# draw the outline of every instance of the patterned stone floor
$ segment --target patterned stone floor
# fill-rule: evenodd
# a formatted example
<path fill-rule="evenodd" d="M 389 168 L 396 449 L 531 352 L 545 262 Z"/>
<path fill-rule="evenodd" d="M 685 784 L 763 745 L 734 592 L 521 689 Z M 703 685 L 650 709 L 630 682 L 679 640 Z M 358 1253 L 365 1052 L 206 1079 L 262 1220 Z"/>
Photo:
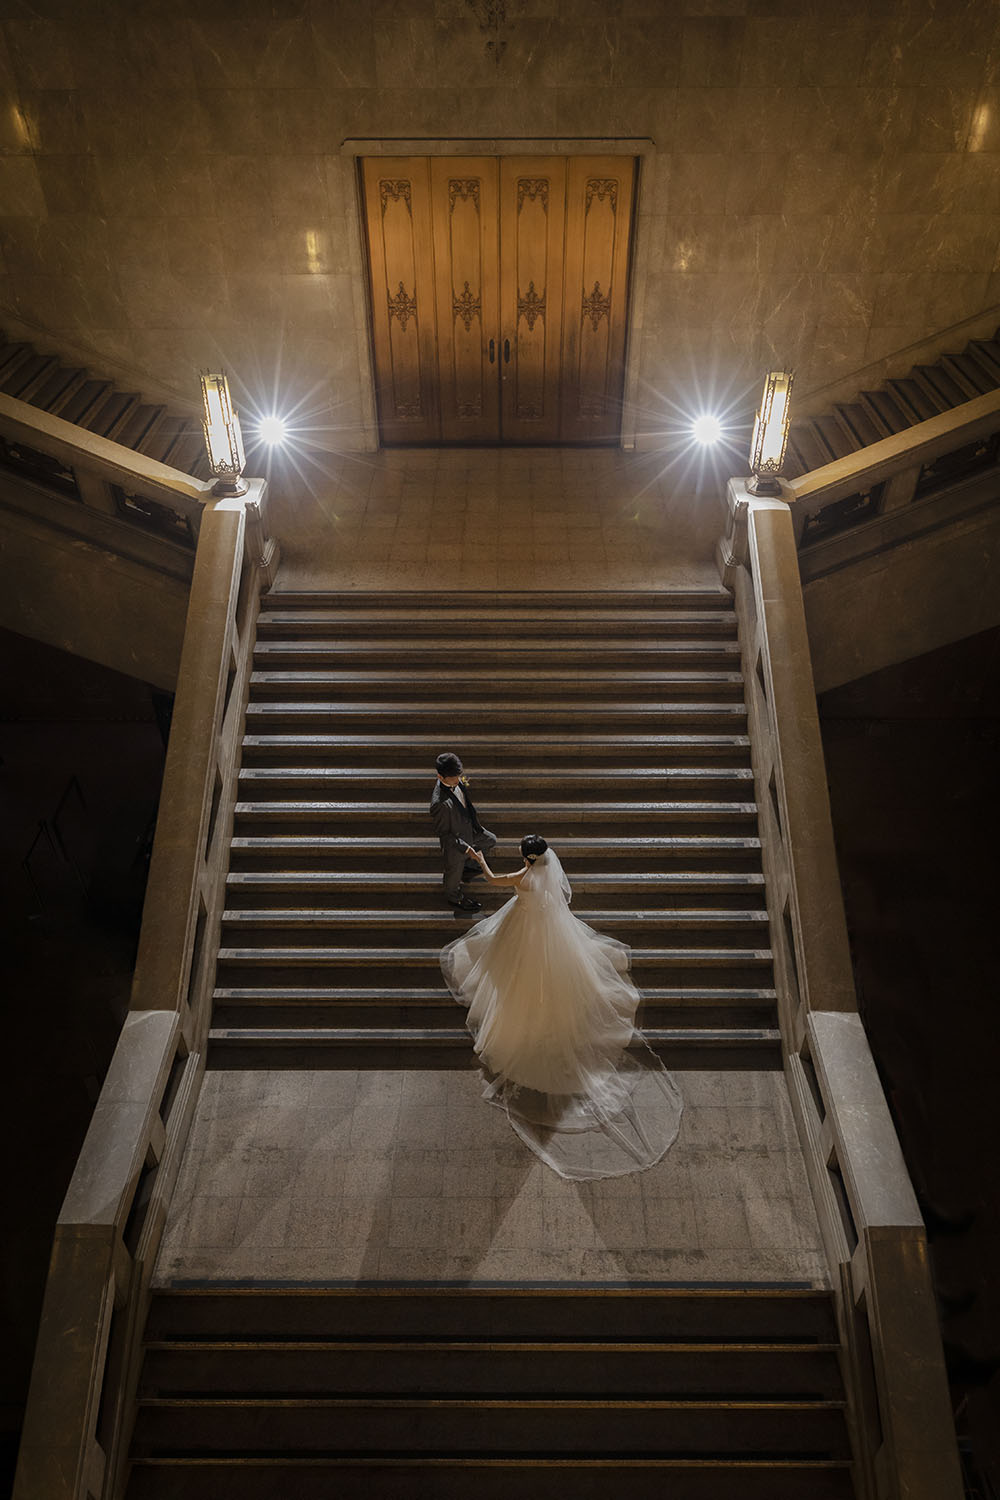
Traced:
<path fill-rule="evenodd" d="M 276 480 L 270 525 L 283 544 L 278 589 L 341 588 L 572 589 L 718 585 L 713 549 L 724 528 L 725 473 L 708 478 L 691 458 L 685 471 L 666 467 L 661 455 L 628 453 L 614 449 L 511 449 L 389 449 L 370 455 L 324 456 L 322 471 L 303 463 L 300 472 Z"/>
<path fill-rule="evenodd" d="M 679 1138 L 662 1162 L 643 1173 L 590 1184 L 566 1182 L 540 1163 L 516 1137 L 501 1112 L 480 1100 L 480 1075 L 472 1071 L 211 1072 L 206 1078 L 161 1251 L 156 1281 L 200 1279 L 547 1281 L 792 1281 L 827 1284 L 819 1234 L 781 1073 L 680 1073 L 685 1106 Z"/>

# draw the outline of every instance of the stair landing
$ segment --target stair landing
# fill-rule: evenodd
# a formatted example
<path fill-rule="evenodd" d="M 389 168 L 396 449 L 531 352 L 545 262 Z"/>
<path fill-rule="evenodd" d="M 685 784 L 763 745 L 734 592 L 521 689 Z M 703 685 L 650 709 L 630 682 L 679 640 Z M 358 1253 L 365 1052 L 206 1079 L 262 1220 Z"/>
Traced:
<path fill-rule="evenodd" d="M 565 1182 L 527 1153 L 499 1110 L 483 1102 L 477 1070 L 208 1071 L 161 1249 L 155 1284 L 388 1282 L 777 1284 L 827 1287 L 825 1261 L 782 1075 L 774 1072 L 683 1072 L 685 1109 L 679 1137 L 662 1162 L 643 1173 L 592 1183 Z"/>

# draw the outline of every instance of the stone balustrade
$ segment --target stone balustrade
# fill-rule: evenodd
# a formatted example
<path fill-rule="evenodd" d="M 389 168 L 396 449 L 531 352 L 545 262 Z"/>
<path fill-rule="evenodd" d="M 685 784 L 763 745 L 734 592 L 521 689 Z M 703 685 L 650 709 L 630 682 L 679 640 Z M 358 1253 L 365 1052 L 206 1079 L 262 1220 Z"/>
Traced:
<path fill-rule="evenodd" d="M 253 480 L 247 497 L 214 500 L 196 482 L 139 459 L 127 482 L 145 494 L 169 494 L 200 506 L 199 537 L 131 1005 L 57 1224 L 14 1488 L 15 1500 L 98 1500 L 121 1493 L 152 1273 L 202 1074 L 211 1002 L 212 963 L 224 897 L 227 850 L 236 795 L 240 742 L 260 590 L 273 579 L 278 554 L 264 531 L 262 513 L 267 487 Z M 111 482 L 125 450 L 74 429 L 57 456 Z M 36 412 L 40 424 L 68 425 Z"/>
<path fill-rule="evenodd" d="M 786 1077 L 834 1286 L 847 1367 L 845 1373 L 860 1500 L 960 1500 L 962 1488 L 923 1224 L 856 1004 L 833 836 L 789 492 L 774 500 L 751 496 L 743 481 L 731 480 L 727 490 L 728 526 L 717 553 L 723 580 L 734 590 L 739 626 Z"/>
<path fill-rule="evenodd" d="M 881 515 L 902 510 L 915 500 L 923 471 L 943 456 L 989 439 L 1000 432 L 1000 387 L 791 480 L 785 485 L 786 497 L 792 504 L 796 536 L 800 539 L 810 516 L 851 497 L 869 493 L 877 486 L 884 486 L 876 513 Z"/>

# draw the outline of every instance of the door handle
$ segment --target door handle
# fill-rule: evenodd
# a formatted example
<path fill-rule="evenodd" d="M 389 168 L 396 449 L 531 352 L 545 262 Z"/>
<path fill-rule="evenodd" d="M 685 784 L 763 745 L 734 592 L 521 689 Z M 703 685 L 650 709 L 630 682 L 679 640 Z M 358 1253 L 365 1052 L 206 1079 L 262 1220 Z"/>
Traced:
<path fill-rule="evenodd" d="M 495 363 L 495 356 L 496 352 L 495 345 L 495 341 L 492 337 L 489 341 L 489 360 L 491 364 Z"/>
<path fill-rule="evenodd" d="M 510 363 L 510 339 L 504 339 L 504 363 Z"/>

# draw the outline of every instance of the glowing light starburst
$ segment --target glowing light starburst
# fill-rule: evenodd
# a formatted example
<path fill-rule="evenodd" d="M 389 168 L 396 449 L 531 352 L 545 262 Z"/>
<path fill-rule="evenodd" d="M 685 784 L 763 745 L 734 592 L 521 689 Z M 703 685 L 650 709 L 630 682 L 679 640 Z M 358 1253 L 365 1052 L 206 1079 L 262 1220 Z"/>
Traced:
<path fill-rule="evenodd" d="M 713 445 L 719 442 L 723 435 L 723 427 L 719 417 L 709 413 L 700 415 L 691 423 L 691 434 L 695 441 L 705 446 Z"/>

